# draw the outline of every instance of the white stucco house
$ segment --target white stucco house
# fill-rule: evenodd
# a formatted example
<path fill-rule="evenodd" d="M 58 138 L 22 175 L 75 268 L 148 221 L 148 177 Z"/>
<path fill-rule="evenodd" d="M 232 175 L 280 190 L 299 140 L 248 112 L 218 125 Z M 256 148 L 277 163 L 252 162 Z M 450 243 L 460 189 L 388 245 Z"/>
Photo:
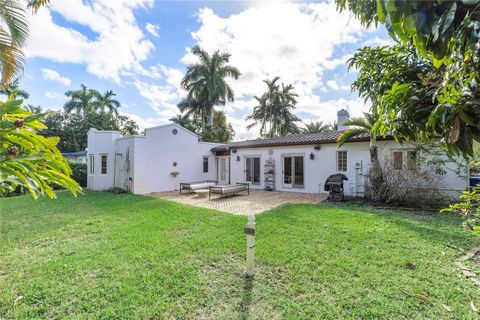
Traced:
<path fill-rule="evenodd" d="M 338 114 L 338 131 L 325 132 L 321 133 L 231 142 L 226 144 L 201 142 L 197 135 L 174 123 L 146 129 L 145 135 L 123 137 L 119 132 L 91 129 L 88 133 L 88 190 L 105 190 L 115 187 L 126 189 L 136 194 L 177 190 L 180 182 L 188 182 L 214 180 L 226 185 L 241 182 L 248 182 L 252 188 L 311 193 L 324 193 L 323 186 L 328 176 L 340 172 L 348 177 L 345 187 L 345 195 L 358 196 L 363 194 L 366 175 L 370 166 L 369 135 L 358 136 L 338 149 L 336 140 L 341 131 L 347 129 L 342 125 L 348 118 L 348 112 L 341 110 Z M 393 159 L 396 170 L 408 170 L 412 160 L 417 158 L 413 148 L 405 145 L 401 146 L 392 139 L 379 139 L 378 146 L 380 159 Z M 446 163 L 446 173 L 440 177 L 439 189 L 451 195 L 457 195 L 468 187 L 468 174 L 458 175 L 454 163 Z"/>

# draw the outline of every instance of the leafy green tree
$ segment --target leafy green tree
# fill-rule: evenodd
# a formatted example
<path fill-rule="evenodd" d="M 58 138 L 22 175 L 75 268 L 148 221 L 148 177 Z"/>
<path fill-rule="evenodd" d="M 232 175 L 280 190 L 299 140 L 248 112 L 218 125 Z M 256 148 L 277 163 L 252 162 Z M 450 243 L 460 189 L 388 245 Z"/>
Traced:
<path fill-rule="evenodd" d="M 72 172 L 66 161 L 57 149 L 58 137 L 45 138 L 36 132 L 47 127 L 40 121 L 48 114 L 44 113 L 34 114 L 22 109 L 23 100 L 17 98 L 12 93 L 5 102 L 0 102 L 0 151 L 0 195 L 4 195 L 20 187 L 26 188 L 35 199 L 42 194 L 54 199 L 55 195 L 53 188 L 56 185 L 66 188 L 75 195 L 81 191 L 80 186 L 70 176 Z"/>
<path fill-rule="evenodd" d="M 200 133 L 204 130 L 200 128 L 202 126 L 199 122 L 200 120 L 196 117 L 186 114 L 179 114 L 169 120 L 187 129 L 188 130 L 197 134 L 202 134 Z"/>
<path fill-rule="evenodd" d="M 48 128 L 42 132 L 45 136 L 52 137 L 58 136 L 60 139 L 58 146 L 61 152 L 71 152 L 83 150 L 87 147 L 87 133 L 90 128 L 95 128 L 99 130 L 115 130 L 119 131 L 124 135 L 134 135 L 138 134 L 138 125 L 132 120 L 125 116 L 121 115 L 117 117 L 111 113 L 91 110 L 84 114 L 69 114 L 61 111 L 53 113 L 45 118 L 44 122 Z"/>
<path fill-rule="evenodd" d="M 254 107 L 252 114 L 248 115 L 246 120 L 253 122 L 247 126 L 248 130 L 260 124 L 260 136 L 270 138 L 276 136 L 283 136 L 298 133 L 299 129 L 296 123 L 301 120 L 292 113 L 292 110 L 295 109 L 297 94 L 293 92 L 293 85 L 278 84 L 279 77 L 276 77 L 271 80 L 263 80 L 267 86 L 267 91 L 260 97 L 256 96 L 253 98 L 257 101 L 258 105 Z"/>
<path fill-rule="evenodd" d="M 89 89 L 84 85 L 82 84 L 80 90 L 69 90 L 64 94 L 71 99 L 65 103 L 64 108 L 66 113 L 70 113 L 75 112 L 78 114 L 86 114 L 96 109 L 95 105 L 97 97 L 101 95 L 98 91 L 93 89 Z"/>
<path fill-rule="evenodd" d="M 433 138 L 442 138 L 443 142 L 451 153 L 460 150 L 472 156 L 473 139 L 477 139 L 476 132 L 480 130 L 480 124 L 473 121 L 478 115 L 480 108 L 475 106 L 477 98 L 474 96 L 480 94 L 473 89 L 468 91 L 462 111 L 457 114 L 453 105 L 446 102 L 438 93 L 438 89 L 442 82 L 441 70 L 434 67 L 432 63 L 418 54 L 412 45 L 399 44 L 391 47 L 364 48 L 359 50 L 349 61 L 349 68 L 359 71 L 357 79 L 352 85 L 352 89 L 357 90 L 361 96 L 372 103 L 372 112 L 379 115 L 379 119 L 372 129 L 373 135 L 393 134 L 396 139 L 401 142 L 406 140 L 423 141 Z"/>
<path fill-rule="evenodd" d="M 118 129 L 122 135 L 126 136 L 131 135 L 138 135 L 139 133 L 139 127 L 137 123 L 133 120 L 123 115 L 118 115 L 117 117 L 116 115 Z"/>
<path fill-rule="evenodd" d="M 202 141 L 211 142 L 227 142 L 232 140 L 235 135 L 235 132 L 232 126 L 227 120 L 225 113 L 221 111 L 215 111 L 214 118 L 212 126 L 206 125 L 203 129 L 201 122 L 198 117 L 194 117 L 193 115 L 179 115 L 169 120 L 178 124 L 187 129 L 199 135 Z"/>
<path fill-rule="evenodd" d="M 479 174 L 480 174 L 480 143 L 476 142 L 474 143 L 473 152 L 473 156 L 470 161 L 469 165 L 472 171 L 473 172 Z"/>
<path fill-rule="evenodd" d="M 418 82 L 400 79 L 387 88 L 385 93 L 374 107 L 374 112 L 379 114 L 378 122 L 372 130 L 373 134 L 388 132 L 394 132 L 399 141 L 412 140 L 434 136 L 441 137 L 451 153 L 462 152 L 466 155 L 473 155 L 473 141 L 480 141 L 480 93 L 479 89 L 480 77 L 480 0 L 438 1 L 409 1 L 379 0 L 375 6 L 373 1 L 336 0 L 337 6 L 340 10 L 349 9 L 366 26 L 379 22 L 385 25 L 393 38 L 406 46 L 410 45 L 415 48 L 419 56 L 413 58 L 427 69 L 431 70 L 429 76 L 422 72 L 424 88 L 419 88 Z M 430 104 L 430 109 L 422 108 L 418 112 L 416 106 L 417 100 L 426 100 L 423 94 L 427 90 L 434 99 Z M 372 54 L 370 63 L 365 60 L 363 68 L 368 77 L 368 68 L 377 62 Z M 405 55 L 401 51 L 399 56 L 390 57 L 400 62 Z M 420 123 L 425 129 L 419 133 L 417 128 Z M 383 76 L 390 79 L 390 74 L 386 71 Z M 372 79 L 372 86 L 381 86 Z M 406 75 L 408 70 L 401 70 Z M 408 78 L 416 78 L 413 74 Z"/>
<path fill-rule="evenodd" d="M 474 233 L 480 238 L 480 185 L 476 185 L 478 186 L 472 188 L 472 190 L 468 191 L 464 191 L 460 198 L 462 201 L 459 203 L 455 203 L 446 208 L 441 210 L 441 212 L 453 212 L 461 214 L 464 218 L 464 226 L 474 231 Z"/>
<path fill-rule="evenodd" d="M 197 45 L 192 48 L 192 53 L 199 58 L 199 62 L 188 66 L 187 71 L 181 82 L 181 87 L 187 91 L 186 103 L 192 107 L 187 108 L 192 109 L 195 103 L 199 103 L 204 110 L 202 112 L 207 118 L 207 124 L 213 125 L 214 107 L 218 105 L 225 105 L 226 103 L 234 101 L 234 92 L 226 80 L 228 78 L 238 79 L 240 73 L 238 69 L 232 66 L 228 65 L 231 55 L 228 53 L 221 53 L 217 50 L 211 56 Z M 202 122 L 204 121 L 202 116 Z"/>
<path fill-rule="evenodd" d="M 227 120 L 225 113 L 221 111 L 215 111 L 214 115 L 213 126 L 207 125 L 205 129 L 202 133 L 202 141 L 211 142 L 228 142 L 232 140 L 235 135 L 235 132 L 232 126 Z"/>
<path fill-rule="evenodd" d="M 320 133 L 322 132 L 334 130 L 332 124 L 326 123 L 322 121 L 311 121 L 308 123 L 304 123 L 304 127 L 299 129 L 302 134 L 307 134 Z"/>
<path fill-rule="evenodd" d="M 118 116 L 118 109 L 120 106 L 120 102 L 114 98 L 117 95 L 111 90 L 107 90 L 103 95 L 101 94 L 97 91 L 93 91 L 95 98 L 95 99 L 92 104 L 95 109 L 98 110 L 105 112 L 105 110 L 108 110 L 108 112 L 113 113 Z"/>

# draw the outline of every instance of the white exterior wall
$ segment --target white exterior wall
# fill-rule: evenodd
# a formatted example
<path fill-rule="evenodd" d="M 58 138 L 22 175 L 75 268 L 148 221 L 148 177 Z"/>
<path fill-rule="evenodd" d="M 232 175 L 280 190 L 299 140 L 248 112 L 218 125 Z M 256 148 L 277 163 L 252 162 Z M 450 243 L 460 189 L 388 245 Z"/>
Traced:
<path fill-rule="evenodd" d="M 214 163 L 214 156 L 210 153 L 211 148 L 220 145 L 213 143 L 198 142 L 198 136 L 176 124 L 166 125 L 147 129 L 145 138 L 135 140 L 134 171 L 134 187 L 133 192 L 137 194 L 146 194 L 144 193 L 178 190 L 179 182 L 185 182 L 211 180 L 215 178 Z M 203 174 L 203 156 L 209 157 L 209 171 Z M 173 172 L 179 172 L 175 178 L 171 173 Z M 171 131 L 175 129 L 177 130 L 176 136 Z"/>
<path fill-rule="evenodd" d="M 115 187 L 129 190 L 136 194 L 177 190 L 180 182 L 188 182 L 210 180 L 217 180 L 217 158 L 209 151 L 220 144 L 199 142 L 196 135 L 176 124 L 170 124 L 147 129 L 145 136 L 122 137 L 119 132 L 90 130 L 88 134 L 88 151 L 87 160 L 88 166 L 88 188 L 94 190 L 106 190 Z M 347 172 L 341 172 L 349 178 L 344 185 L 346 195 L 362 195 L 364 184 L 364 175 L 368 173 L 370 164 L 369 142 L 354 142 L 344 144 L 340 149 L 334 144 L 322 144 L 320 150 L 313 150 L 315 145 L 250 148 L 241 148 L 230 155 L 230 183 L 245 182 L 245 157 L 250 156 L 260 156 L 260 184 L 250 186 L 254 188 L 264 188 L 264 165 L 266 160 L 271 158 L 275 160 L 275 189 L 281 191 L 316 193 L 324 193 L 324 183 L 329 175 L 337 173 L 336 151 L 347 151 Z M 294 156 L 299 155 L 304 156 L 304 188 L 283 187 L 282 156 Z M 439 189 L 456 196 L 467 187 L 467 177 L 458 177 L 456 173 L 456 164 L 451 163 L 446 166 L 446 175 L 440 177 Z M 412 148 L 402 147 L 394 141 L 380 141 L 378 144 L 380 160 L 390 158 L 393 150 Z M 101 154 L 108 154 L 107 174 L 101 175 Z M 95 158 L 95 173 L 90 175 L 90 165 L 88 157 L 91 153 Z M 203 174 L 203 156 L 209 157 L 209 171 Z M 174 177 L 171 173 L 177 171 L 179 176 Z M 310 159 L 310 153 L 314 153 L 314 160 Z M 177 134 L 171 132 L 175 129 Z M 273 152 L 270 156 L 269 151 Z"/>
<path fill-rule="evenodd" d="M 370 164 L 369 142 L 351 142 L 337 148 L 336 144 L 322 144 L 320 150 L 314 150 L 314 145 L 250 148 L 241 148 L 231 155 L 231 183 L 246 182 L 245 175 L 245 158 L 249 156 L 260 156 L 260 185 L 251 185 L 252 188 L 264 188 L 264 164 L 267 159 L 275 159 L 275 182 L 276 190 L 283 191 L 314 193 L 324 193 L 324 184 L 328 176 L 337 173 L 336 151 L 347 151 L 347 172 L 342 172 L 350 179 L 344 183 L 345 194 L 353 196 L 362 194 L 364 185 L 364 175 L 368 173 Z M 283 186 L 282 161 L 282 156 L 293 156 L 300 155 L 304 157 L 304 188 L 287 188 Z M 451 163 L 446 166 L 447 174 L 440 176 L 441 182 L 439 189 L 456 196 L 467 187 L 467 177 L 460 177 L 455 174 L 456 165 Z M 391 157 L 391 151 L 401 149 L 408 149 L 408 147 L 401 148 L 399 144 L 393 141 L 378 142 L 379 158 Z M 310 153 L 314 153 L 314 160 L 310 159 Z M 273 154 L 269 156 L 269 150 L 273 150 Z M 356 163 L 361 163 L 360 167 L 356 168 Z M 241 158 L 237 162 L 237 156 Z"/>
<path fill-rule="evenodd" d="M 122 136 L 118 131 L 99 131 L 95 129 L 90 129 L 88 133 L 88 142 L 87 165 L 87 188 L 91 190 L 107 190 L 113 187 L 114 174 L 113 176 L 115 160 L 115 141 Z M 107 155 L 107 174 L 101 174 L 101 155 Z M 90 155 L 94 155 L 94 171 L 91 175 L 91 167 L 89 159 Z"/>
<path fill-rule="evenodd" d="M 97 175 L 97 169 L 94 176 L 89 176 L 88 188 L 94 190 L 107 190 L 115 186 L 123 188 L 127 185 L 132 193 L 139 194 L 177 190 L 180 182 L 187 182 L 209 180 L 215 179 L 214 157 L 210 150 L 220 144 L 199 142 L 198 136 L 176 124 L 169 124 L 162 126 L 146 129 L 146 136 L 121 137 L 119 133 L 114 137 L 110 134 L 92 129 L 89 133 L 88 146 L 89 153 L 95 154 L 96 167 L 100 165 L 100 154 L 107 153 L 113 155 L 108 158 L 110 170 L 107 175 Z M 203 173 L 203 156 L 209 157 L 209 169 L 208 173 Z M 127 149 L 129 154 L 129 164 L 126 159 Z M 178 172 L 176 178 L 170 173 Z M 173 134 L 174 128 L 178 134 Z"/>

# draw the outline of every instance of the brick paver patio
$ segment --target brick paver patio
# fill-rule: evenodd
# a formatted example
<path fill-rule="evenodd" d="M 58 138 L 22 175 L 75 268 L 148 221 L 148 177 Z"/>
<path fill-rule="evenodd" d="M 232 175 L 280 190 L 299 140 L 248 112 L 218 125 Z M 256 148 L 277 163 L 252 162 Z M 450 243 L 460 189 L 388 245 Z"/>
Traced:
<path fill-rule="evenodd" d="M 314 194 L 290 192 L 268 191 L 250 189 L 250 195 L 243 193 L 238 195 L 222 198 L 212 195 L 212 199 L 202 198 L 195 194 L 184 194 L 180 195 L 178 191 L 152 193 L 151 195 L 157 197 L 173 201 L 184 204 L 206 208 L 214 209 L 239 215 L 244 215 L 255 214 L 272 209 L 281 205 L 288 204 L 316 204 L 327 198 L 327 194 Z"/>

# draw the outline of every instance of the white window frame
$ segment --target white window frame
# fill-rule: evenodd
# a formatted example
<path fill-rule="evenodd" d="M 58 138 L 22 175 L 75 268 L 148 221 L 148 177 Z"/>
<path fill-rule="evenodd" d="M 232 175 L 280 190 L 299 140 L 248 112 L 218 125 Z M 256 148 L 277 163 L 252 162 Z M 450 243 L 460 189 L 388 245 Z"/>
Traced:
<path fill-rule="evenodd" d="M 247 155 L 245 156 L 244 157 L 244 174 L 243 174 L 245 182 L 247 182 L 253 185 L 260 185 L 262 181 L 261 164 L 261 155 Z M 258 174 L 259 176 L 259 180 L 258 182 L 248 181 L 246 171 L 247 173 L 247 163 L 248 159 L 254 159 L 254 158 L 258 158 L 259 160 L 259 170 Z M 253 170 L 254 166 L 254 160 L 252 162 L 252 166 L 251 179 L 253 179 L 254 174 Z"/>
<path fill-rule="evenodd" d="M 211 157 L 207 156 L 203 156 L 202 161 L 202 172 L 204 173 L 208 173 L 210 168 L 209 159 Z M 205 161 L 206 159 L 207 168 L 206 172 L 205 170 Z"/>
<path fill-rule="evenodd" d="M 419 167 L 419 156 L 418 158 L 419 151 L 415 150 L 411 149 L 413 150 L 406 150 L 406 166 L 407 170 L 417 170 Z M 413 153 L 415 154 L 415 160 L 413 166 L 410 160 L 410 154 Z"/>
<path fill-rule="evenodd" d="M 348 172 L 348 151 L 346 150 L 337 150 L 336 153 L 336 166 L 337 172 Z M 344 164 L 345 166 L 345 170 L 342 170 L 340 169 L 339 156 L 340 153 L 345 154 L 345 159 L 343 160 L 344 159 L 341 160 L 345 162 Z"/>
<path fill-rule="evenodd" d="M 418 155 L 419 151 L 414 149 L 392 149 L 391 151 L 392 165 L 395 171 L 396 170 L 417 170 L 419 167 L 419 159 Z M 395 168 L 395 153 L 400 153 L 402 154 L 402 158 L 401 169 L 399 168 Z M 414 166 L 411 165 L 410 160 L 410 154 L 412 153 L 416 153 L 416 160 Z"/>
<path fill-rule="evenodd" d="M 94 175 L 95 173 L 95 158 L 94 154 L 89 154 L 88 157 L 89 173 L 89 175 Z"/>
<path fill-rule="evenodd" d="M 108 154 L 100 154 L 100 175 L 108 175 Z M 103 162 L 102 164 L 103 157 L 106 157 L 106 161 L 105 165 L 106 163 L 105 169 L 106 169 L 105 171 L 107 172 L 103 173 L 103 166 L 102 168 Z"/>
<path fill-rule="evenodd" d="M 392 166 L 393 170 L 403 170 L 405 166 L 404 163 L 404 151 L 402 150 L 392 150 Z M 396 154 L 400 154 L 401 155 L 401 159 L 400 168 L 397 167 L 396 164 L 395 160 Z"/>
<path fill-rule="evenodd" d="M 287 153 L 285 154 L 281 154 L 281 165 L 282 169 L 281 180 L 282 186 L 283 188 L 296 189 L 305 189 L 305 180 L 306 176 L 305 174 L 306 170 L 305 169 L 306 153 Z M 294 184 L 295 164 L 294 166 L 295 161 L 294 157 L 302 157 L 303 161 L 302 168 L 303 166 L 303 185 L 296 185 Z M 284 180 L 285 176 L 285 162 L 284 158 L 286 157 L 290 157 L 292 162 L 291 165 L 291 184 L 285 184 Z"/>

